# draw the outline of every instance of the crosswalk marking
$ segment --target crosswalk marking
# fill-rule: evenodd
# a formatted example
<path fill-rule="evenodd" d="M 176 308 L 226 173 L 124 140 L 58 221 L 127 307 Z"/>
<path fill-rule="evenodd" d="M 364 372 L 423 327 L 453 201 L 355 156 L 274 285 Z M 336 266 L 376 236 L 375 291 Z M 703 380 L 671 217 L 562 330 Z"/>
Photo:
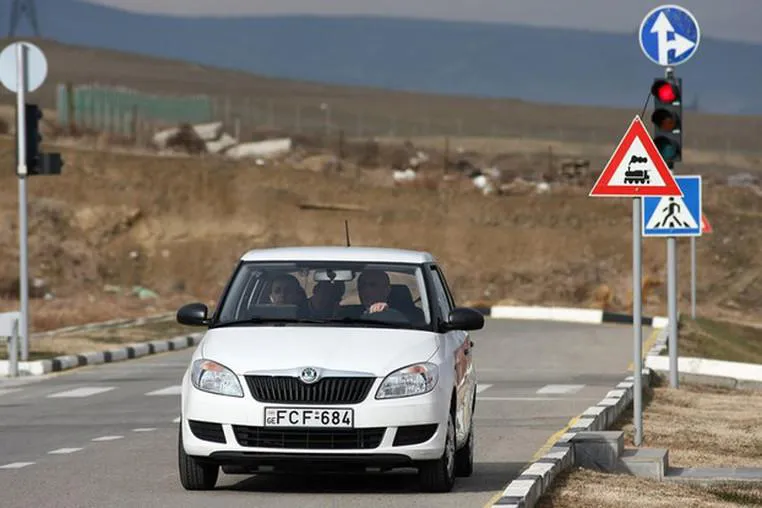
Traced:
<path fill-rule="evenodd" d="M 486 390 L 492 386 L 492 384 L 478 384 L 476 390 L 476 392 L 477 394 L 482 392 Z"/>
<path fill-rule="evenodd" d="M 537 390 L 536 394 L 568 394 L 575 393 L 581 390 L 585 385 L 561 384 L 549 384 Z"/>
<path fill-rule="evenodd" d="M 69 454 L 78 451 L 82 450 L 83 448 L 79 447 L 81 448 L 62 448 L 48 452 L 50 454 Z"/>
<path fill-rule="evenodd" d="M 96 442 L 105 441 L 109 441 L 114 440 L 121 439 L 124 437 L 122 436 L 119 435 L 115 436 L 102 436 L 97 438 L 93 438 L 92 441 Z"/>
<path fill-rule="evenodd" d="M 36 464 L 33 462 L 13 462 L 15 463 L 11 463 L 0 466 L 0 469 L 18 469 L 31 465 Z"/>
<path fill-rule="evenodd" d="M 161 389 L 155 390 L 144 394 L 150 396 L 176 395 L 180 394 L 182 389 L 181 385 L 176 385 L 168 387 Z"/>
<path fill-rule="evenodd" d="M 81 387 L 74 389 L 65 391 L 47 395 L 48 398 L 76 398 L 87 397 L 103 393 L 115 389 L 114 387 Z"/>

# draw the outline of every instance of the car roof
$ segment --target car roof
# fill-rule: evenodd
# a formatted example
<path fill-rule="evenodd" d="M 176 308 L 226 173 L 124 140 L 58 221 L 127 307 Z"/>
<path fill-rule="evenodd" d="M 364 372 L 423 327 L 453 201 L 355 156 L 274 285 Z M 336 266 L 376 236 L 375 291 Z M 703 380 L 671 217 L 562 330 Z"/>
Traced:
<path fill-rule="evenodd" d="M 296 247 L 288 247 L 257 249 L 250 250 L 241 256 L 240 261 L 342 261 L 402 263 L 417 264 L 437 262 L 431 253 L 420 251 L 390 248 L 349 246 L 298 246 Z"/>

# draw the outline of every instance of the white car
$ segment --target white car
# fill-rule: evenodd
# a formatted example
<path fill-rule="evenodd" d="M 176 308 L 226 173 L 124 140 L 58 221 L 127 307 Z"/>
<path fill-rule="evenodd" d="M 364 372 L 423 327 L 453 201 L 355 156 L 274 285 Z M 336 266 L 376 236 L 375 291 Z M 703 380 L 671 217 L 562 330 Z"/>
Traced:
<path fill-rule="evenodd" d="M 485 317 L 475 309 L 457 308 L 440 267 L 430 253 L 395 249 L 352 247 L 297 247 L 254 250 L 242 255 L 211 317 L 204 303 L 190 303 L 177 311 L 178 323 L 208 327 L 182 379 L 180 432 L 178 438 L 179 476 L 185 490 L 213 489 L 221 467 L 227 473 L 251 474 L 316 468 L 321 471 L 358 471 L 416 467 L 424 491 L 450 492 L 457 476 L 471 476 L 473 468 L 476 379 L 471 351 L 473 344 L 468 331 L 482 329 Z"/>

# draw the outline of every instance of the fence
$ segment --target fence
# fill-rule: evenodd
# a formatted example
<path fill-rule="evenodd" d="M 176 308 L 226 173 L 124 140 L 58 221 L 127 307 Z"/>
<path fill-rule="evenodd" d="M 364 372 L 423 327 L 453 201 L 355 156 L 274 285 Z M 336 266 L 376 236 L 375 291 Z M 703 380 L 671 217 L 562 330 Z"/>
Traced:
<path fill-rule="evenodd" d="M 552 109 L 527 103 L 507 107 L 498 102 L 481 104 L 478 108 L 466 105 L 458 100 L 433 99 L 428 101 L 407 98 L 398 100 L 372 96 L 319 96 L 289 95 L 287 91 L 270 92 L 264 97 L 240 93 L 227 96 L 201 95 L 186 96 L 152 95 L 126 89 L 95 85 L 79 86 L 58 85 L 56 103 L 59 124 L 84 126 L 90 129 L 138 137 L 142 124 L 148 124 L 148 131 L 182 122 L 199 123 L 222 121 L 226 131 L 242 141 L 249 141 L 254 130 L 269 130 L 295 134 L 319 134 L 336 135 L 340 130 L 348 137 L 451 137 L 508 138 L 598 145 L 606 150 L 613 149 L 635 113 L 627 111 L 603 112 L 591 116 L 587 110 L 568 108 Z M 762 117 L 724 120 L 705 117 L 699 120 L 687 119 L 688 128 L 685 137 L 685 150 L 717 151 L 728 156 L 759 153 L 762 136 Z"/>
<path fill-rule="evenodd" d="M 103 131 L 134 137 L 139 121 L 162 124 L 193 123 L 207 122 L 213 119 L 213 102 L 208 96 L 165 96 L 151 95 L 124 88 L 114 88 L 95 85 L 72 86 L 60 84 L 57 89 L 56 101 L 57 119 L 59 125 L 75 125 L 98 131 Z"/>

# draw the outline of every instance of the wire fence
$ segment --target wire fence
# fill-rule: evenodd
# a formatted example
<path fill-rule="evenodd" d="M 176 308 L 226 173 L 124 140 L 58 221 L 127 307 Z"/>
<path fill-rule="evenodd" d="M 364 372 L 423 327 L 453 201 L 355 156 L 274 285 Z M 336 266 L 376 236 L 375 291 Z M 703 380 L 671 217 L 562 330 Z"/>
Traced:
<path fill-rule="evenodd" d="M 391 107 L 374 99 L 352 102 L 334 97 L 291 98 L 287 96 L 264 98 L 251 96 L 177 95 L 148 94 L 120 87 L 58 84 L 56 92 L 57 119 L 60 125 L 70 125 L 137 138 L 146 136 L 158 129 L 175 126 L 180 123 L 223 122 L 225 131 L 242 141 L 249 141 L 255 131 L 273 131 L 294 135 L 303 134 L 334 135 L 340 132 L 348 138 L 391 137 L 395 138 L 444 137 L 508 138 L 598 145 L 608 150 L 618 142 L 632 117 L 627 115 L 605 122 L 573 115 L 544 117 L 523 112 L 521 118 L 511 117 L 500 111 L 450 111 L 446 108 Z M 742 129 L 730 123 L 694 127 L 685 134 L 685 150 L 710 150 L 731 155 L 759 154 L 762 150 L 762 117 L 746 119 Z"/>

